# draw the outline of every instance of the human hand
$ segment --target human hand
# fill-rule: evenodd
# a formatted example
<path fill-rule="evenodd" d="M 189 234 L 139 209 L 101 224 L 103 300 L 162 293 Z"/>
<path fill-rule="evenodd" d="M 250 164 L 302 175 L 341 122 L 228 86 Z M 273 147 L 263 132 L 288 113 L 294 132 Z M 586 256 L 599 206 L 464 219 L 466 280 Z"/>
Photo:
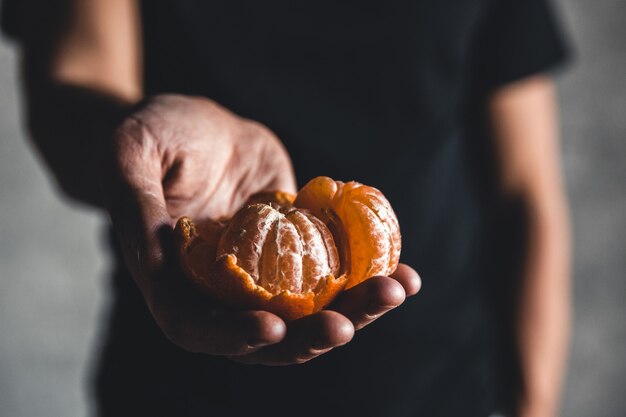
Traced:
<path fill-rule="evenodd" d="M 403 303 L 407 297 L 417 294 L 421 287 L 421 281 L 417 273 L 406 264 L 399 264 L 396 270 L 390 277 L 382 276 L 372 277 L 340 294 L 338 298 L 325 310 L 289 323 L 286 337 L 282 342 L 244 355 L 233 357 L 235 361 L 257 364 L 284 365 L 303 363 L 350 341 L 355 331 L 361 329 Z"/>
<path fill-rule="evenodd" d="M 295 193 L 295 182 L 289 158 L 279 141 L 268 129 L 257 123 L 240 118 L 207 99 L 168 95 L 154 97 L 124 122 L 114 137 L 111 157 L 104 171 L 103 184 L 113 225 L 119 236 L 126 261 L 156 322 L 171 341 L 188 351 L 227 356 L 246 363 L 280 364 L 301 363 L 349 341 L 355 329 L 363 326 L 402 302 L 406 295 L 417 292 L 419 277 L 407 266 L 400 266 L 392 278 L 376 277 L 344 293 L 336 303 L 335 311 L 327 310 L 288 324 L 274 314 L 264 311 L 229 311 L 197 294 L 183 277 L 174 253 L 172 231 L 174 222 L 183 214 L 196 219 L 218 219 L 231 216 L 251 194 L 268 189 L 279 189 Z"/>

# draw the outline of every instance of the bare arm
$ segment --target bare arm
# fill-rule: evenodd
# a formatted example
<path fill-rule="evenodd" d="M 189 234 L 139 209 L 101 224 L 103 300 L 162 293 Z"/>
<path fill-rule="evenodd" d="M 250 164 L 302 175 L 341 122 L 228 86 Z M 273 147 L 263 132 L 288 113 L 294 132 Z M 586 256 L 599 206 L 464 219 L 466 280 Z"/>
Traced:
<path fill-rule="evenodd" d="M 570 326 L 570 238 L 569 215 L 560 165 L 557 108 L 553 82 L 549 78 L 536 76 L 505 87 L 495 93 L 490 102 L 489 109 L 499 160 L 502 190 L 507 196 L 523 201 L 528 219 L 528 234 L 525 265 L 517 307 L 517 334 L 524 386 L 519 411 L 520 417 L 553 417 L 557 415 L 561 388 L 568 349 Z"/>
<path fill-rule="evenodd" d="M 29 2 L 29 14 L 23 41 L 22 66 L 28 125 L 33 140 L 63 190 L 73 198 L 94 205 L 103 206 L 96 171 L 100 165 L 97 159 L 102 150 L 103 143 L 109 140 L 114 130 L 134 103 L 141 99 L 141 61 L 138 11 L 135 0 L 76 0 L 45 2 L 38 0 L 24 0 Z"/>

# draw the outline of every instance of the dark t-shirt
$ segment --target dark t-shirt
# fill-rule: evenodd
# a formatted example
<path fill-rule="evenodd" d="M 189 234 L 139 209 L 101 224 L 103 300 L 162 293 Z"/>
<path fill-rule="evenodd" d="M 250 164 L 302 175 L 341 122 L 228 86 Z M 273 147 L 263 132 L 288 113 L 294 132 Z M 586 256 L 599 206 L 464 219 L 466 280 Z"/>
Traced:
<path fill-rule="evenodd" d="M 145 94 L 168 92 L 208 96 L 240 115 L 263 122 L 278 134 L 291 154 L 300 186 L 317 174 L 361 182 L 381 188 L 396 210 L 403 235 L 402 261 L 415 267 L 424 279 L 421 293 L 357 334 L 351 343 L 301 366 L 273 367 L 240 365 L 224 359 L 186 353 L 168 343 L 153 323 L 128 273 L 120 268 L 116 274 L 113 318 L 98 378 L 98 395 L 106 415 L 197 416 L 219 415 L 414 416 L 486 416 L 496 408 L 497 384 L 508 383 L 496 358 L 501 345 L 491 299 L 498 296 L 490 279 L 497 272 L 490 239 L 493 229 L 493 172 L 488 137 L 483 131 L 483 101 L 494 88 L 550 68 L 564 59 L 564 48 L 546 0 L 423 0 L 353 1 L 149 0 L 142 2 L 145 51 Z M 5 27 L 19 35 L 19 27 L 4 13 Z"/>

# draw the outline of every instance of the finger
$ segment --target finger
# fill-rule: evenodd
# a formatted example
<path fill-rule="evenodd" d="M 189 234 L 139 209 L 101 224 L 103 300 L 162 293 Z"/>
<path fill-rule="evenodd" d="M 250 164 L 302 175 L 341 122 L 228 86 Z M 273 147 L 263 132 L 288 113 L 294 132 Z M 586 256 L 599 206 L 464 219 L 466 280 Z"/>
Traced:
<path fill-rule="evenodd" d="M 390 277 L 398 281 L 403 287 L 407 296 L 411 296 L 416 294 L 420 291 L 422 283 L 419 275 L 414 269 L 407 265 L 400 263 L 395 272 L 390 275 Z"/>
<path fill-rule="evenodd" d="M 204 308 L 206 315 L 194 315 L 198 312 L 180 311 L 171 327 L 163 329 L 171 341 L 190 352 L 218 355 L 245 355 L 256 351 L 261 348 L 280 342 L 285 336 L 287 327 L 284 321 L 274 314 L 265 311 L 217 312 Z"/>
<path fill-rule="evenodd" d="M 129 119 L 117 130 L 110 160 L 113 162 L 105 168 L 103 186 L 112 223 L 120 239 L 122 250 L 128 266 L 141 288 L 144 281 L 152 281 L 155 275 L 163 275 L 166 265 L 166 257 L 173 243 L 171 221 L 166 205 L 161 180 L 160 158 L 156 157 L 150 145 L 149 134 L 140 123 L 133 119 Z"/>
<path fill-rule="evenodd" d="M 109 213 L 112 225 L 117 234 L 126 263 L 139 286 L 143 289 L 144 283 L 154 281 L 156 276 L 163 274 L 166 268 L 165 261 L 166 248 L 172 244 L 172 230 L 169 217 L 163 200 L 157 193 L 131 189 L 124 185 L 115 187 L 114 197 L 109 201 Z"/>
<path fill-rule="evenodd" d="M 369 279 L 344 292 L 329 308 L 342 314 L 349 318 L 357 330 L 369 324 L 387 312 L 403 303 L 406 297 L 404 288 L 396 279 L 389 277 L 377 276 Z"/>
<path fill-rule="evenodd" d="M 243 311 L 237 312 L 229 311 L 201 293 L 185 278 L 175 262 L 168 261 L 166 256 L 159 271 L 151 271 L 150 280 L 144 293 L 147 305 L 164 334 L 175 344 L 189 352 L 217 355 L 240 355 L 256 351 L 262 347 L 280 342 L 286 335 L 286 325 L 280 317 L 265 311 Z"/>
<path fill-rule="evenodd" d="M 288 328 L 286 337 L 281 343 L 264 348 L 248 355 L 232 357 L 235 361 L 254 364 L 279 365 L 300 364 L 308 361 L 334 348 L 348 343 L 354 335 L 354 328 L 350 320 L 337 312 L 328 311 L 321 312 L 301 319 L 291 323 Z"/>

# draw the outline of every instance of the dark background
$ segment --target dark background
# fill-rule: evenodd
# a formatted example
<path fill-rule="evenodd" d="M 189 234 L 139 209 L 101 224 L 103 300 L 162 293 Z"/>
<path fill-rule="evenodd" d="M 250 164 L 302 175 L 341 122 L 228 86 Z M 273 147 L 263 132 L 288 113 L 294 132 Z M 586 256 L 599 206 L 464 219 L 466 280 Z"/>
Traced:
<path fill-rule="evenodd" d="M 109 256 L 102 238 L 104 219 L 96 214 L 68 205 L 60 200 L 50 186 L 50 181 L 26 142 L 20 110 L 16 50 L 3 39 L 0 43 L 0 417 L 81 416 L 87 413 L 89 405 L 88 386 L 91 359 L 97 354 L 100 326 L 106 313 Z M 575 267 L 574 284 L 575 308 L 573 341 L 562 415 L 576 417 L 614 417 L 626 415 L 626 360 L 626 233 L 626 0 L 559 0 L 557 4 L 575 48 L 574 65 L 558 79 L 561 100 L 564 166 L 573 214 L 575 241 Z"/>

